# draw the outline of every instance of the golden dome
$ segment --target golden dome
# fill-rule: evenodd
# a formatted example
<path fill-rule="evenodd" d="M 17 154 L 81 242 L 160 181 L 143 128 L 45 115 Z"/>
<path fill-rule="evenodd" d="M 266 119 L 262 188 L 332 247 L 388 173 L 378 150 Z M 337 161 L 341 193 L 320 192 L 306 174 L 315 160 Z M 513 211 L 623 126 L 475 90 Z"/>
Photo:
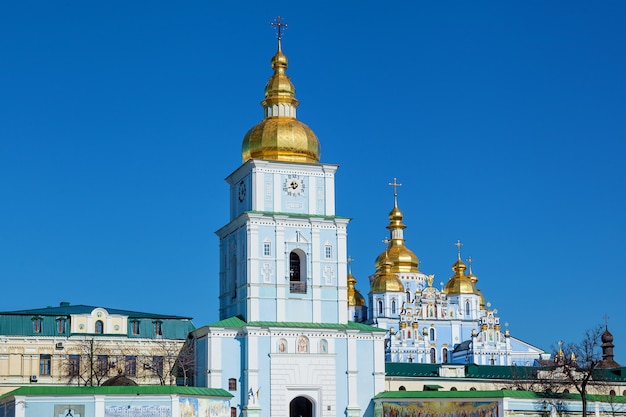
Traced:
<path fill-rule="evenodd" d="M 348 285 L 347 295 L 348 299 L 348 306 L 365 306 L 365 301 L 364 297 L 359 293 L 361 292 L 354 287 L 357 281 L 355 277 L 349 272 L 347 277 Z"/>
<path fill-rule="evenodd" d="M 390 224 L 387 227 L 390 231 L 391 238 L 387 249 L 377 257 L 375 264 L 376 271 L 381 269 L 382 263 L 385 257 L 389 258 L 392 264 L 391 271 L 395 273 L 418 272 L 419 259 L 410 249 L 405 246 L 405 241 L 403 237 L 403 230 L 407 227 L 402 223 L 403 215 L 397 206 L 397 199 L 389 215 Z"/>
<path fill-rule="evenodd" d="M 465 275 L 466 266 L 459 257 L 455 263 L 452 267 L 452 269 L 455 273 L 449 280 L 445 286 L 444 291 L 447 295 L 456 294 L 478 294 L 478 292 L 473 281 L 469 277 Z"/>
<path fill-rule="evenodd" d="M 392 267 L 391 260 L 387 257 L 384 259 L 382 269 L 377 272 L 377 275 L 372 284 L 371 289 L 372 292 L 404 292 L 404 288 L 401 281 L 391 270 Z"/>
<path fill-rule="evenodd" d="M 265 88 L 265 98 L 261 103 L 264 108 L 264 119 L 245 134 L 242 146 L 242 157 L 244 162 L 250 159 L 257 159 L 304 163 L 318 163 L 320 159 L 320 147 L 318 139 L 311 129 L 296 118 L 296 107 L 300 104 L 295 97 L 295 88 L 285 72 L 288 65 L 287 57 L 282 53 L 280 40 L 279 38 L 278 49 L 271 62 L 274 73 L 270 78 Z"/>

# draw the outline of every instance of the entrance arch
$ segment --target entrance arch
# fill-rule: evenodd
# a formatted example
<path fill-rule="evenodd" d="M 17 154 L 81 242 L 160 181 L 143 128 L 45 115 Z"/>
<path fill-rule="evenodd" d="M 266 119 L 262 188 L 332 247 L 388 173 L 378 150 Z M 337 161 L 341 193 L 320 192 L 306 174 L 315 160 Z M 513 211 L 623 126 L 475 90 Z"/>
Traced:
<path fill-rule="evenodd" d="M 298 396 L 291 401 L 289 407 L 290 411 L 289 413 L 289 417 L 313 417 L 313 403 L 307 398 L 302 396 Z"/>

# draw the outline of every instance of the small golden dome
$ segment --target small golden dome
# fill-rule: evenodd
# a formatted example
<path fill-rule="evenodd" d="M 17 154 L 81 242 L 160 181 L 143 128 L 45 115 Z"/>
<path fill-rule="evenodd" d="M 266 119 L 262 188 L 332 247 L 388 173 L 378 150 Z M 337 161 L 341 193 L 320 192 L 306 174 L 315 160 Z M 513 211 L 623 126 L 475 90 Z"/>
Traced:
<path fill-rule="evenodd" d="M 347 292 L 348 302 L 348 306 L 365 306 L 365 301 L 364 297 L 359 293 L 361 292 L 354 287 L 357 281 L 355 277 L 350 273 L 348 273 L 348 288 Z"/>
<path fill-rule="evenodd" d="M 265 88 L 265 98 L 261 103 L 264 108 L 265 116 L 263 120 L 247 132 L 242 143 L 242 158 L 244 162 L 250 159 L 257 159 L 304 163 L 318 163 L 320 159 L 320 145 L 318 139 L 311 129 L 296 118 L 296 107 L 300 104 L 295 97 L 295 88 L 285 72 L 288 65 L 288 59 L 282 52 L 279 39 L 278 50 L 271 62 L 274 73 L 270 78 Z"/>
<path fill-rule="evenodd" d="M 371 292 L 404 292 L 404 288 L 402 282 L 391 270 L 392 265 L 391 260 L 386 256 L 383 265 L 382 270 L 379 270 L 376 277 L 373 282 L 371 288 Z"/>
<path fill-rule="evenodd" d="M 375 262 L 376 271 L 380 269 L 384 258 L 388 256 L 391 261 L 392 265 L 391 271 L 396 273 L 411 272 L 419 272 L 419 259 L 409 248 L 405 246 L 405 242 L 402 231 L 407 227 L 402 223 L 403 215 L 395 203 L 393 208 L 389 214 L 390 223 L 386 228 L 390 230 L 391 236 L 388 248 L 378 256 Z"/>
<path fill-rule="evenodd" d="M 452 267 L 452 268 L 455 273 L 449 280 L 445 286 L 444 291 L 447 295 L 456 294 L 477 294 L 478 292 L 474 284 L 470 278 L 465 275 L 466 266 L 459 257 L 459 258 Z"/>
<path fill-rule="evenodd" d="M 403 329 L 407 327 L 407 323 L 405 322 L 401 322 L 400 327 Z"/>
<path fill-rule="evenodd" d="M 418 328 L 418 324 L 417 322 L 413 322 L 412 324 L 412 328 L 416 329 Z"/>

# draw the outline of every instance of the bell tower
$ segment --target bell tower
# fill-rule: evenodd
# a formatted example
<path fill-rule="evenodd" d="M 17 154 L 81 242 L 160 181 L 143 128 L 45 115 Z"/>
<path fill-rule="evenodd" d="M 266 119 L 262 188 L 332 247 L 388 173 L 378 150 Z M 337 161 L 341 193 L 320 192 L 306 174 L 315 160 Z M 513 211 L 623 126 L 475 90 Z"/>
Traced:
<path fill-rule="evenodd" d="M 265 87 L 265 96 L 261 102 L 264 112 L 264 119 L 248 131 L 244 137 L 242 147 L 243 164 L 225 179 L 230 187 L 230 222 L 216 232 L 220 240 L 220 320 L 239 315 L 247 322 L 261 321 L 286 322 L 334 323 L 344 324 L 348 321 L 347 304 L 347 227 L 349 219 L 335 215 L 335 172 L 339 166 L 320 163 L 320 147 L 318 139 L 311 129 L 296 118 L 296 109 L 299 103 L 295 96 L 295 88 L 286 72 L 288 60 L 282 51 L 281 34 L 284 25 L 279 22 L 277 51 L 270 61 L 273 73 Z"/>

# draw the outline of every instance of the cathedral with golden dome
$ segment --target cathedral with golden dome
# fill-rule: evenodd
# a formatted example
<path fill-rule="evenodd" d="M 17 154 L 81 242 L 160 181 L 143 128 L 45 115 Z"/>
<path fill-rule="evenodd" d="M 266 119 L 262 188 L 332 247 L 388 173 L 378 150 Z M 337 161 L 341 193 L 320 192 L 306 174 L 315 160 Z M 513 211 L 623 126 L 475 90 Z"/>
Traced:
<path fill-rule="evenodd" d="M 369 277 L 369 312 L 364 303 L 356 303 L 363 297 L 354 289 L 354 296 L 348 300 L 351 319 L 364 322 L 387 330 L 384 359 L 388 362 L 421 363 L 444 363 L 491 365 L 519 365 L 532 366 L 549 357 L 543 350 L 511 336 L 508 329 L 502 330 L 497 310 L 492 309 L 477 286 L 478 278 L 472 272 L 470 259 L 469 271 L 461 256 L 461 242 L 457 241 L 457 258 L 452 267 L 453 274 L 444 285 L 441 281 L 441 288 L 433 287 L 434 275 L 426 275 L 419 270 L 419 258 L 405 245 L 403 215 L 398 206 L 397 181 L 394 177 L 394 205 L 389 215 L 387 247 L 375 260 L 375 273 Z M 354 288 L 357 279 L 350 273 L 348 279 L 348 288 Z"/>
<path fill-rule="evenodd" d="M 477 279 L 461 260 L 460 245 L 452 276 L 443 289 L 433 287 L 433 277 L 419 271 L 419 258 L 406 246 L 404 217 L 398 205 L 397 183 L 394 179 L 394 204 L 389 216 L 387 248 L 376 258 L 367 299 L 357 289 L 347 253 L 347 227 L 350 219 L 335 214 L 335 175 L 339 165 L 320 162 L 320 142 L 311 129 L 296 117 L 298 102 L 294 85 L 287 74 L 288 60 L 282 49 L 281 34 L 284 24 L 277 20 L 278 46 L 271 62 L 272 73 L 264 91 L 262 120 L 245 133 L 242 145 L 242 164 L 227 177 L 230 205 L 228 222 L 216 232 L 220 242 L 219 321 L 197 329 L 193 333 L 198 371 L 194 384 L 208 388 L 227 387 L 233 396 L 231 415 L 255 416 L 373 416 L 372 399 L 385 390 L 386 362 L 511 364 L 531 362 L 539 358 L 541 351 L 502 332 L 495 310 L 490 310 L 476 286 Z"/>

